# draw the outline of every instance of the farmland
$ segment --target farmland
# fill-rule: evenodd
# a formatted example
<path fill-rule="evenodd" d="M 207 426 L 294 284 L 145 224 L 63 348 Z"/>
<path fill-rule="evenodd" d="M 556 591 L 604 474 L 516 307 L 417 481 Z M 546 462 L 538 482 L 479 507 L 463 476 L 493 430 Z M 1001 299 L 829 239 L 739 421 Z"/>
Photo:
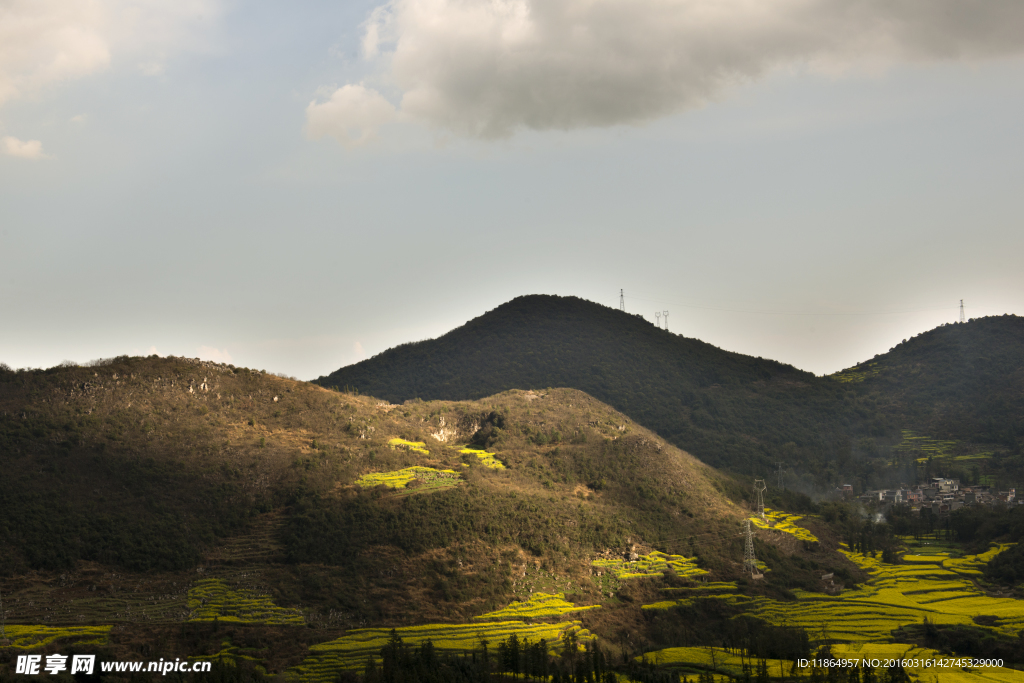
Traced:
<path fill-rule="evenodd" d="M 466 447 L 459 450 L 459 454 L 470 455 L 475 455 L 480 463 L 485 467 L 489 469 L 500 470 L 505 469 L 504 464 L 496 458 L 496 453 L 488 452 L 484 450 Z"/>
<path fill-rule="evenodd" d="M 841 550 L 848 558 L 870 574 L 871 578 L 864 586 L 834 596 L 794 589 L 795 602 L 785 602 L 762 597 L 723 592 L 704 598 L 720 600 L 775 625 L 797 626 L 820 638 L 849 643 L 883 643 L 889 641 L 893 631 L 907 625 L 921 624 L 926 618 L 932 624 L 972 625 L 977 614 L 992 617 L 992 629 L 998 633 L 1015 637 L 1024 626 L 1024 602 L 1009 598 L 991 597 L 975 586 L 971 579 L 978 571 L 977 566 L 989 560 L 1008 546 L 1004 544 L 979 555 L 955 558 L 944 555 L 910 556 L 906 564 L 890 565 L 868 556 Z M 658 610 L 691 603 L 697 597 L 688 596 L 644 605 L 645 609 Z"/>
<path fill-rule="evenodd" d="M 527 620 L 546 617 L 553 617 L 572 612 L 599 608 L 599 605 L 583 606 L 576 606 L 572 603 L 565 600 L 565 593 L 551 594 L 539 592 L 532 594 L 528 600 L 523 602 L 514 601 L 505 608 L 475 617 L 480 620 L 523 619 Z"/>
<path fill-rule="evenodd" d="M 57 626 L 23 625 L 14 624 L 5 626 L 5 632 L 10 642 L 11 647 L 21 649 L 31 649 L 40 648 L 58 642 L 64 646 L 84 646 L 88 645 L 97 646 L 106 644 L 112 626 Z"/>
<path fill-rule="evenodd" d="M 492 648 L 513 634 L 533 642 L 546 641 L 551 651 L 559 651 L 565 633 L 574 634 L 581 644 L 592 640 L 593 636 L 576 621 L 553 623 L 527 624 L 521 621 L 512 620 L 474 624 L 432 624 L 399 628 L 394 630 L 404 643 L 412 647 L 419 646 L 429 640 L 438 652 L 459 655 L 482 651 L 484 640 Z M 340 671 L 362 669 L 370 657 L 379 662 L 381 649 L 388 643 L 392 629 L 382 628 L 353 629 L 340 638 L 310 647 L 310 656 L 290 671 L 305 683 L 325 683 L 336 680 Z"/>
<path fill-rule="evenodd" d="M 666 571 L 670 570 L 679 576 L 693 577 L 708 573 L 696 565 L 695 558 L 687 558 L 681 555 L 670 555 L 656 550 L 635 560 L 615 559 L 599 559 L 592 562 L 592 566 L 608 570 L 620 580 L 636 578 L 659 577 Z"/>
<path fill-rule="evenodd" d="M 419 489 L 427 489 L 450 488 L 459 484 L 461 479 L 458 473 L 449 469 L 443 470 L 422 466 L 412 466 L 395 471 L 363 474 L 355 483 L 362 488 L 373 488 L 377 486 L 385 486 L 392 489 L 406 489 L 414 480 L 420 484 Z"/>
<path fill-rule="evenodd" d="M 763 521 L 760 516 L 755 515 L 750 517 L 751 524 L 761 529 L 774 530 L 789 534 L 795 537 L 799 540 L 811 543 L 819 540 L 809 530 L 794 524 L 803 517 L 776 510 L 764 508 L 765 519 Z"/>
<path fill-rule="evenodd" d="M 303 625 L 305 621 L 300 610 L 279 607 L 267 596 L 246 589 L 232 590 L 222 579 L 202 579 L 189 591 L 188 606 L 190 612 L 189 621 L 217 621 L 282 625 L 286 624 Z"/>

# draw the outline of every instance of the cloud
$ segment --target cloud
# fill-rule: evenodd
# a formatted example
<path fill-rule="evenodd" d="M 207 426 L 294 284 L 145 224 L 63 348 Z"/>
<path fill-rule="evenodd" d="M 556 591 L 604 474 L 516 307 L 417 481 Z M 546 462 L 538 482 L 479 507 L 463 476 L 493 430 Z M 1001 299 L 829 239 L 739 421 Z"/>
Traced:
<path fill-rule="evenodd" d="M 396 115 L 395 107 L 378 92 L 360 85 L 348 84 L 334 91 L 329 100 L 323 103 L 311 102 L 306 110 L 307 120 L 307 135 L 313 139 L 330 136 L 347 146 L 362 144 L 373 138 L 380 126 L 393 120 Z"/>
<path fill-rule="evenodd" d="M 42 143 L 38 140 L 33 140 L 23 141 L 11 136 L 6 136 L 0 139 L 0 152 L 12 156 L 33 160 L 47 158 L 42 149 Z"/>
<path fill-rule="evenodd" d="M 355 341 L 353 346 L 353 350 L 356 356 L 360 358 L 366 358 L 366 353 L 363 346 L 359 341 Z"/>
<path fill-rule="evenodd" d="M 12 100 L 35 96 L 47 88 L 106 69 L 121 55 L 134 58 L 143 72 L 157 74 L 167 54 L 175 50 L 198 47 L 201 34 L 221 15 L 220 0 L 3 0 L 0 4 L 0 105 Z"/>
<path fill-rule="evenodd" d="M 503 138 L 523 129 L 560 130 L 638 123 L 702 105 L 742 83 L 754 80 L 781 66 L 833 71 L 897 62 L 988 58 L 1020 54 L 1024 45 L 1024 3 L 1019 0 L 394 0 L 375 9 L 364 26 L 363 57 L 380 66 L 376 77 L 402 93 L 398 112 L 378 93 L 356 84 L 337 89 L 330 101 L 307 107 L 308 129 L 313 138 L 328 134 L 348 143 L 363 141 L 382 123 L 399 115 L 472 138 Z"/>
<path fill-rule="evenodd" d="M 231 363 L 233 359 L 229 352 L 226 349 L 222 351 L 216 348 L 205 346 L 200 346 L 197 353 L 199 358 L 215 362 L 224 363 Z"/>

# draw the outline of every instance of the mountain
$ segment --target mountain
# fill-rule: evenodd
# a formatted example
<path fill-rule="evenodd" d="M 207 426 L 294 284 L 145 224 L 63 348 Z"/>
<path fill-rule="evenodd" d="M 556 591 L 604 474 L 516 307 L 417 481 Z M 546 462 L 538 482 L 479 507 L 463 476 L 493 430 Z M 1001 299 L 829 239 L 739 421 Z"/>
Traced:
<path fill-rule="evenodd" d="M 455 400 L 471 399 L 514 388 L 573 387 L 604 401 L 705 462 L 742 475 L 769 477 L 781 461 L 790 472 L 790 485 L 821 491 L 847 481 L 863 488 L 913 480 L 918 470 L 912 459 L 896 457 L 906 429 L 935 437 L 953 433 L 965 449 L 995 441 L 1012 450 L 1017 436 L 1023 435 L 1021 400 L 1022 319 L 1011 315 L 938 328 L 862 365 L 825 378 L 770 360 L 724 351 L 702 341 L 670 333 L 636 316 L 573 297 L 524 296 L 502 305 L 435 340 L 406 344 L 314 380 L 325 387 L 345 387 L 398 402 L 412 398 Z M 936 466 L 933 474 L 957 468 Z"/>
<path fill-rule="evenodd" d="M 532 589 L 571 594 L 576 603 L 593 604 L 614 586 L 594 575 L 592 560 L 660 550 L 684 553 L 723 580 L 742 574 L 741 526 L 745 489 L 626 417 L 579 390 L 509 391 L 466 402 L 412 400 L 399 405 L 371 397 L 346 394 L 252 370 L 189 359 L 121 357 L 87 367 L 64 366 L 43 370 L 0 371 L 0 585 L 8 624 L 145 623 L 156 629 L 196 619 L 211 598 L 201 592 L 264 591 L 274 602 L 264 612 L 326 628 L 467 620 L 529 593 L 522 578 L 530 572 Z M 816 585 L 816 566 L 794 564 L 763 588 L 769 592 L 790 585 Z M 852 570 L 835 555 L 836 571 Z M 245 619 L 227 610 L 222 618 Z"/>

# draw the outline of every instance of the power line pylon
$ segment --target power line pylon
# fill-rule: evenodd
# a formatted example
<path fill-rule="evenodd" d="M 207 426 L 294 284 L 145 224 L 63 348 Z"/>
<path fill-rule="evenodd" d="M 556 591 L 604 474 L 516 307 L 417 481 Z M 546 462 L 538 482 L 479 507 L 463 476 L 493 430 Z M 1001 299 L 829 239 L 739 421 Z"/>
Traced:
<path fill-rule="evenodd" d="M 665 310 L 663 313 L 665 325 L 665 329 L 668 330 L 668 322 L 669 311 Z"/>
<path fill-rule="evenodd" d="M 746 540 L 745 545 L 744 568 L 750 572 L 752 577 L 759 578 L 759 575 L 756 558 L 754 552 L 753 538 L 750 520 L 746 519 Z"/>
<path fill-rule="evenodd" d="M 624 299 L 624 290 L 620 288 L 620 301 L 619 308 L 620 306 L 620 311 L 625 311 Z"/>
<path fill-rule="evenodd" d="M 778 469 L 778 486 L 779 490 L 784 490 L 783 479 L 783 465 L 786 463 L 780 462 L 776 462 Z"/>
<path fill-rule="evenodd" d="M 655 316 L 656 314 L 656 326 L 660 328 L 660 321 L 661 313 L 660 311 L 656 311 Z"/>
<path fill-rule="evenodd" d="M 959 322 L 963 323 L 966 322 L 964 308 L 963 301 L 961 298 L 960 302 L 959 321 Z"/>
<path fill-rule="evenodd" d="M 754 481 L 754 491 L 756 496 L 757 508 L 757 512 L 763 521 L 765 520 L 764 505 L 764 493 L 767 487 L 763 480 L 758 479 Z"/>

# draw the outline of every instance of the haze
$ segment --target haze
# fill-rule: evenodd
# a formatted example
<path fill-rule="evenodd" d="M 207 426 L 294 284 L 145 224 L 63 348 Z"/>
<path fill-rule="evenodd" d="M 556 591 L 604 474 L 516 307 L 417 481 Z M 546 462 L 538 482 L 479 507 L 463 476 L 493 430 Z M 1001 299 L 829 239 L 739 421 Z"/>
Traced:
<path fill-rule="evenodd" d="M 820 374 L 848 367 L 940 323 L 956 321 L 961 298 L 969 317 L 1024 312 L 1022 193 L 1024 182 L 1024 5 L 1016 1 L 864 2 L 766 0 L 602 0 L 408 0 L 338 3 L 13 0 L 0 5 L 0 360 L 13 367 L 38 367 L 124 354 L 197 356 L 311 379 L 404 342 L 437 336 L 520 294 L 572 294 L 617 308 L 622 288 L 628 312 L 670 311 L 669 329 L 735 351 L 777 359 Z"/>

